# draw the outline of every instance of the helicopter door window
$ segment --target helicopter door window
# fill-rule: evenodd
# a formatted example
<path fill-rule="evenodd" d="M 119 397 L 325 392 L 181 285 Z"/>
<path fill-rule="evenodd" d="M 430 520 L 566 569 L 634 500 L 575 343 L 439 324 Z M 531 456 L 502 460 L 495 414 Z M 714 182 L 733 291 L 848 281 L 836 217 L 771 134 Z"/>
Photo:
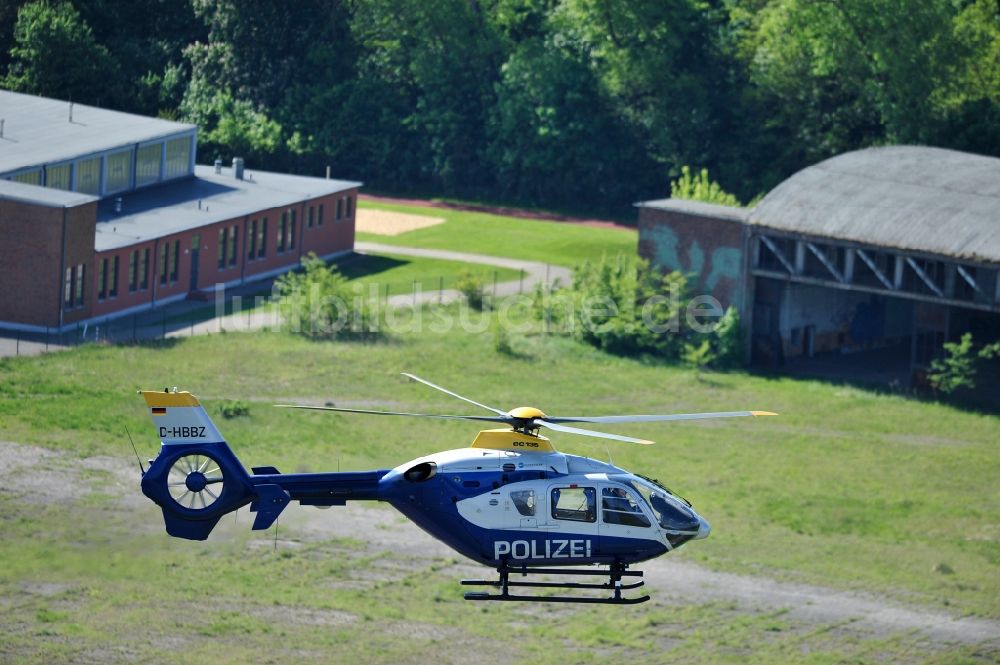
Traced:
<path fill-rule="evenodd" d="M 519 513 L 524 516 L 535 516 L 536 507 L 534 490 L 511 491 L 510 496 L 512 502 Z"/>
<path fill-rule="evenodd" d="M 602 488 L 602 507 L 603 523 L 645 528 L 652 526 L 633 496 L 623 488 Z"/>
<path fill-rule="evenodd" d="M 552 489 L 552 517 L 558 519 L 591 522 L 596 522 L 596 489 L 589 487 L 564 487 Z"/>

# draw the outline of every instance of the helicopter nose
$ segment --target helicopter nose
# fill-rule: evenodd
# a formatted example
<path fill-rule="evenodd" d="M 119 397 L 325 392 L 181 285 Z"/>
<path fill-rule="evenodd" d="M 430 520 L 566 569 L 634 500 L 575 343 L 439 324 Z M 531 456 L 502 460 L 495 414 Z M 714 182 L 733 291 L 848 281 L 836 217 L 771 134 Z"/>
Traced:
<path fill-rule="evenodd" d="M 711 526 L 708 521 L 703 518 L 699 516 L 699 528 L 697 534 L 693 539 L 703 539 L 708 537 L 711 531 Z"/>

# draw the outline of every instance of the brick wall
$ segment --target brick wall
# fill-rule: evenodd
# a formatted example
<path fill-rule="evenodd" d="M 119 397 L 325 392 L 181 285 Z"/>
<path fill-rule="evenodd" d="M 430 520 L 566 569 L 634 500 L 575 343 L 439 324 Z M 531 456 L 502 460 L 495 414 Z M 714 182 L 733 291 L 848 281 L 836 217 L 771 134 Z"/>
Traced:
<path fill-rule="evenodd" d="M 83 305 L 65 309 L 64 322 L 69 323 L 89 317 L 94 296 L 91 275 L 96 217 L 96 202 L 69 208 L 56 208 L 3 199 L 0 203 L 0 235 L 3 239 L 0 255 L 0 320 L 36 326 L 58 326 L 64 275 L 61 270 L 64 211 L 66 222 L 66 267 L 73 267 L 82 264 L 86 267 Z"/>

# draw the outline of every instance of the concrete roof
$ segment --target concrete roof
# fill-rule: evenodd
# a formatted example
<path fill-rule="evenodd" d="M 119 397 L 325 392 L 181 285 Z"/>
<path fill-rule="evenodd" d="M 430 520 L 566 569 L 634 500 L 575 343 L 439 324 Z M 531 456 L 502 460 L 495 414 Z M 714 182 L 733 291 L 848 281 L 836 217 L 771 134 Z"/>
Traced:
<path fill-rule="evenodd" d="M 123 203 L 122 213 L 116 214 L 113 209 L 115 196 L 104 199 L 99 206 L 96 229 L 95 248 L 98 252 L 121 248 L 141 242 L 256 213 L 268 209 L 291 205 L 309 199 L 344 191 L 361 186 L 359 182 L 308 177 L 257 171 L 248 168 L 242 181 L 233 177 L 231 168 L 225 168 L 216 176 L 213 167 L 197 165 L 192 177 L 122 195 Z M 333 210 L 327 210 L 326 215 L 333 215 Z"/>
<path fill-rule="evenodd" d="M 49 207 L 64 208 L 74 207 L 99 200 L 97 197 L 79 193 L 8 181 L 0 179 L 0 199 L 11 200 Z"/>
<path fill-rule="evenodd" d="M 892 248 L 936 254 L 967 260 L 1000 263 L 1000 159 L 938 148 L 914 146 L 897 146 L 867 149 L 843 154 L 826 160 L 796 173 L 773 190 L 749 213 L 750 224 L 780 230 Z"/>
<path fill-rule="evenodd" d="M 0 90 L 0 119 L 4 120 L 3 136 L 0 140 L 0 173 L 7 173 L 25 168 L 65 161 L 87 155 L 146 141 L 195 130 L 196 126 L 73 103 L 73 121 L 69 120 L 70 102 Z"/>
<path fill-rule="evenodd" d="M 694 200 L 674 198 L 662 199 L 636 203 L 636 207 L 656 209 L 712 218 L 720 218 L 743 222 L 746 218 L 749 210 L 745 208 L 703 202 Z"/>

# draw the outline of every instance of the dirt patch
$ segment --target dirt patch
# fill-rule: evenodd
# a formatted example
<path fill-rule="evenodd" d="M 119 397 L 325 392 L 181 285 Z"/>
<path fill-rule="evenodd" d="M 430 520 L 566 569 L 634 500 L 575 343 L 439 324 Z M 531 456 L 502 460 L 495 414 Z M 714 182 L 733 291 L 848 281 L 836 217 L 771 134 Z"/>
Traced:
<path fill-rule="evenodd" d="M 362 208 L 356 211 L 356 231 L 389 236 L 394 236 L 411 231 L 434 226 L 445 222 L 444 218 L 408 214 L 389 211 L 375 210 Z"/>
<path fill-rule="evenodd" d="M 240 609 L 241 612 L 272 623 L 285 623 L 291 625 L 326 626 L 345 626 L 356 622 L 358 618 L 355 614 L 337 610 L 325 610 L 271 605 L 269 606 L 247 606 Z"/>

